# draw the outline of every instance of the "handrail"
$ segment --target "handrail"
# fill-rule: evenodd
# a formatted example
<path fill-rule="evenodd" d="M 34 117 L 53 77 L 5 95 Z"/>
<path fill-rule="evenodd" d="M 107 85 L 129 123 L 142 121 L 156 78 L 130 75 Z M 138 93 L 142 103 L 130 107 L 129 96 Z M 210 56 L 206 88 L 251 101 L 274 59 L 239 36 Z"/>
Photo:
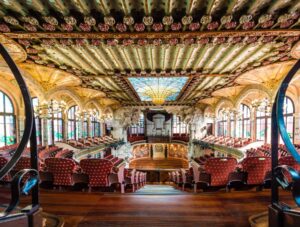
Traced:
<path fill-rule="evenodd" d="M 22 180 L 26 174 L 31 174 L 28 179 L 24 184 L 22 190 L 22 194 L 28 195 L 31 190 L 31 205 L 32 209 L 26 212 L 29 212 L 39 208 L 38 181 L 38 164 L 37 149 L 36 132 L 32 102 L 30 94 L 25 82 L 17 66 L 12 59 L 9 54 L 0 42 L 0 53 L 7 64 L 16 80 L 21 92 L 24 103 L 26 119 L 25 117 L 25 126 L 22 138 L 16 150 L 10 160 L 6 164 L 0 171 L 0 180 L 16 165 L 19 160 L 30 139 L 30 155 L 31 169 L 25 169 L 18 172 L 14 177 L 11 184 L 11 201 L 9 205 L 5 211 L 1 214 L 0 219 L 6 218 L 10 213 L 10 212 L 14 210 L 18 204 L 20 199 L 21 183 Z"/>

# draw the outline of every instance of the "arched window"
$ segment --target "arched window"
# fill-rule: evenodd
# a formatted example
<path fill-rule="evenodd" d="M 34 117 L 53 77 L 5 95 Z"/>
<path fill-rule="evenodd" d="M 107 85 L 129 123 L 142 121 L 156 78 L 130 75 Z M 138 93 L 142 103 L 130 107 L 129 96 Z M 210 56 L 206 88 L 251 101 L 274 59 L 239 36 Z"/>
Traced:
<path fill-rule="evenodd" d="M 235 130 L 234 126 L 235 122 L 235 113 L 231 111 L 230 114 L 230 135 L 231 137 L 235 137 Z"/>
<path fill-rule="evenodd" d="M 250 117 L 250 108 L 246 105 L 245 104 L 241 104 L 239 110 L 239 118 L 237 122 L 237 128 L 236 133 L 237 131 L 237 137 L 248 138 L 252 137 L 251 136 L 251 132 Z"/>
<path fill-rule="evenodd" d="M 69 108 L 68 113 L 68 133 L 67 138 L 70 139 L 75 139 L 75 140 L 79 138 L 79 134 L 78 130 L 79 124 L 79 120 L 76 115 L 76 113 L 78 110 L 78 106 L 73 106 Z"/>
<path fill-rule="evenodd" d="M 227 123 L 228 117 L 226 113 L 225 113 L 221 110 L 220 109 L 218 116 L 219 114 L 218 129 L 218 136 L 227 136 L 227 135 L 228 121 Z"/>
<path fill-rule="evenodd" d="M 266 110 L 259 110 L 259 108 L 256 112 L 256 140 L 262 141 L 266 141 L 267 139 L 267 126 L 268 116 L 266 112 Z"/>
<path fill-rule="evenodd" d="M 283 111 L 285 123 L 288 135 L 293 142 L 294 136 L 294 115 L 295 109 L 293 101 L 288 97 L 286 96 L 284 100 L 284 104 Z M 282 143 L 282 140 L 281 141 Z"/>
<path fill-rule="evenodd" d="M 139 122 L 136 124 L 130 126 L 129 130 L 129 134 L 132 135 L 144 135 L 144 113 L 141 113 L 139 118 Z"/>
<path fill-rule="evenodd" d="M 10 145 L 16 143 L 16 126 L 15 121 L 14 108 L 12 102 L 8 96 L 4 93 L 0 91 L 0 146 Z"/>
<path fill-rule="evenodd" d="M 61 110 L 60 112 L 54 113 L 53 116 L 53 130 L 52 130 L 54 137 L 54 142 L 63 141 L 63 114 Z"/>
<path fill-rule="evenodd" d="M 180 117 L 175 115 L 174 113 L 173 116 L 173 134 L 188 134 L 189 130 L 188 128 L 188 124 L 184 123 L 186 122 L 181 121 L 181 118 Z"/>
<path fill-rule="evenodd" d="M 90 118 L 90 136 L 93 137 L 100 137 L 101 135 L 101 129 L 99 119 L 98 121 L 99 112 L 97 111 L 95 116 L 92 115 Z"/>
<path fill-rule="evenodd" d="M 37 141 L 37 142 L 38 145 L 42 144 L 42 140 L 41 125 L 41 119 L 37 113 L 35 116 L 36 135 Z M 37 97 L 33 97 L 35 98 L 32 98 L 32 104 L 34 109 L 36 110 L 39 105 L 39 99 Z"/>

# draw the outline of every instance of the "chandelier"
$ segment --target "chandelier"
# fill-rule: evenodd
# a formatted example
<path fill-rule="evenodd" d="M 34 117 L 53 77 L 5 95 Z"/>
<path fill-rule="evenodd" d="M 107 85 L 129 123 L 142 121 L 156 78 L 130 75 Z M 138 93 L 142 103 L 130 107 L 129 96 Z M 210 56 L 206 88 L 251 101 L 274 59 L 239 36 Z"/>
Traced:
<path fill-rule="evenodd" d="M 270 112 L 271 110 L 271 104 L 268 98 L 263 98 L 265 99 L 256 99 L 251 102 L 251 106 L 257 110 L 261 112 Z"/>
<path fill-rule="evenodd" d="M 66 107 L 66 103 L 63 101 L 51 100 L 49 101 L 45 101 L 41 104 L 34 107 L 34 111 L 35 115 L 36 115 L 42 118 L 48 118 L 52 116 L 53 114 L 57 114 L 61 112 L 63 112 Z"/>

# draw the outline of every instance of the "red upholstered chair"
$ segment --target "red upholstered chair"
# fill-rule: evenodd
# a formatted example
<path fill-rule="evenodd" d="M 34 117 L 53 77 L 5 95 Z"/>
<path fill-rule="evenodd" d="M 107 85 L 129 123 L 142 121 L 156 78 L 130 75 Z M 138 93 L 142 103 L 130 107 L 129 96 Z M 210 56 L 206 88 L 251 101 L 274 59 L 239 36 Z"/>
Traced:
<path fill-rule="evenodd" d="M 284 156 L 279 159 L 279 165 L 285 165 L 289 166 L 293 168 L 299 172 L 300 170 L 300 166 L 294 158 L 293 156 Z M 288 174 L 285 174 L 289 182 L 293 181 L 292 180 L 290 174 L 286 173 Z"/>
<path fill-rule="evenodd" d="M 5 166 L 8 161 L 6 158 L 2 157 L 0 157 L 0 170 Z M 1 180 L 1 181 L 5 182 L 9 182 L 11 178 L 10 175 L 11 174 L 8 174 L 4 176 Z"/>
<path fill-rule="evenodd" d="M 235 170 L 237 164 L 237 160 L 234 158 L 211 158 L 207 160 L 205 164 L 205 169 L 204 167 L 206 173 L 210 174 L 210 186 L 223 186 L 227 185 L 228 182 L 228 178 L 229 174 Z"/>
<path fill-rule="evenodd" d="M 74 186 L 73 173 L 76 167 L 76 164 L 74 160 L 61 158 L 48 158 L 44 160 L 48 171 L 53 174 L 53 184 L 59 186 Z"/>
<path fill-rule="evenodd" d="M 265 177 L 267 172 L 271 170 L 271 159 L 268 157 L 246 157 L 242 162 L 242 168 L 246 173 L 247 171 L 247 184 L 250 185 L 262 185 L 264 182 Z"/>
<path fill-rule="evenodd" d="M 84 159 L 80 161 L 80 165 L 82 169 L 82 171 L 88 175 L 89 177 L 89 187 L 107 187 L 109 186 L 109 182 L 108 177 L 111 172 L 113 167 L 113 163 L 111 161 L 103 159 Z"/>

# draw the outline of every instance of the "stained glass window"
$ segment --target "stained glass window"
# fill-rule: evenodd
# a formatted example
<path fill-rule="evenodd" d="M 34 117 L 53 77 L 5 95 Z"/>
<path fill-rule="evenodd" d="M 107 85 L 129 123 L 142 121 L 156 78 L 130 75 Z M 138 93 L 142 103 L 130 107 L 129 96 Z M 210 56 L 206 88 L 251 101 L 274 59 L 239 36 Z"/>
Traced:
<path fill-rule="evenodd" d="M 155 98 L 161 97 L 165 99 L 167 101 L 174 101 L 187 81 L 189 77 L 174 77 L 164 78 L 144 77 L 140 77 L 138 78 L 129 78 L 130 82 L 142 101 L 151 101 Z"/>
<path fill-rule="evenodd" d="M 241 104 L 239 109 L 240 117 L 238 121 L 237 122 L 237 126 L 236 130 L 237 134 L 237 137 L 248 138 L 252 137 L 251 136 L 251 132 L 250 115 L 250 109 L 247 105 L 243 104 Z"/>
<path fill-rule="evenodd" d="M 76 116 L 76 112 L 78 111 L 78 106 L 73 106 L 69 108 L 68 113 L 68 139 L 78 139 L 79 137 L 79 132 L 78 128 L 79 126 L 79 121 Z"/>
<path fill-rule="evenodd" d="M 11 145 L 15 143 L 16 143 L 16 129 L 14 112 L 14 108 L 12 102 L 8 96 L 4 93 L 0 91 L 0 146 Z"/>

